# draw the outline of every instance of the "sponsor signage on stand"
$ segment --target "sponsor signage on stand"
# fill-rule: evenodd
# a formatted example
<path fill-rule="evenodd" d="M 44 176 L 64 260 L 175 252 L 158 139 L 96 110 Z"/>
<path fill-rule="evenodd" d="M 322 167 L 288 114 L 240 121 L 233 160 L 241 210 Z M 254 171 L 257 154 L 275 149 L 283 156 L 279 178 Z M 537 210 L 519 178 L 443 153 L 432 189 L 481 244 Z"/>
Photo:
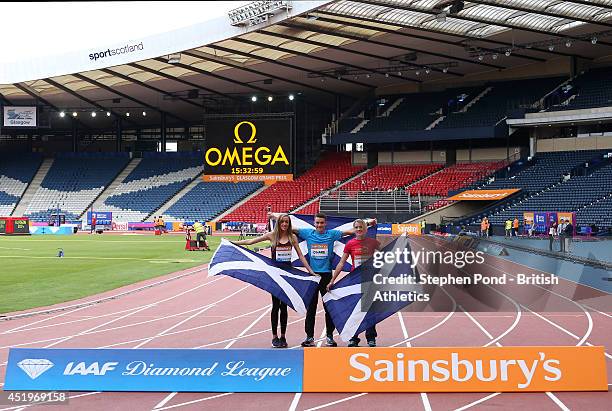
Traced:
<path fill-rule="evenodd" d="M 448 198 L 448 200 L 461 201 L 483 201 L 500 200 L 505 198 L 521 190 L 519 189 L 502 189 L 498 190 L 468 190 Z"/>
<path fill-rule="evenodd" d="M 37 127 L 37 106 L 4 106 L 3 111 L 3 127 Z"/>

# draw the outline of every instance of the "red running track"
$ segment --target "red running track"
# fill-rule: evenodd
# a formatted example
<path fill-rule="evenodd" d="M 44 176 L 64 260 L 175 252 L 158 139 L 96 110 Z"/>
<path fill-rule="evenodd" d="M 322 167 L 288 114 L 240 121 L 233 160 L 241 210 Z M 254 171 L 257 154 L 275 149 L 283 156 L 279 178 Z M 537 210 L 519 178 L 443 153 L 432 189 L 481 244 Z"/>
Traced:
<path fill-rule="evenodd" d="M 271 338 L 269 327 L 270 297 L 265 292 L 228 277 L 207 277 L 206 265 L 150 280 L 75 302 L 50 307 L 67 309 L 0 322 L 0 385 L 3 381 L 9 347 L 104 348 L 216 348 L 269 347 Z M 534 291 L 545 294 L 559 306 L 568 308 L 555 313 L 534 311 L 517 300 L 511 288 L 490 288 L 489 292 L 504 300 L 506 309 L 501 312 L 470 312 L 464 308 L 466 297 L 450 286 L 434 295 L 436 311 L 416 307 L 388 318 L 378 326 L 380 346 L 413 346 L 568 345 L 610 345 L 612 341 L 612 315 L 606 310 L 589 310 L 568 300 L 575 284 L 563 281 L 557 287 L 549 288 L 534 286 Z M 490 393 L 321 394 L 151 393 L 72 393 L 68 405 L 61 410 L 196 410 L 225 408 L 234 409 L 309 410 L 378 410 L 401 409 L 419 410 L 514 409 L 522 406 L 542 410 L 576 409 L 607 410 L 612 402 L 610 391 L 594 393 Z M 526 267 L 488 255 L 485 263 L 494 275 L 520 273 Z M 303 338 L 303 318 L 290 311 L 288 334 L 289 349 L 300 349 L 299 344 Z M 445 243 L 427 238 L 413 239 L 413 248 L 448 247 Z M 324 323 L 322 311 L 318 311 L 317 330 L 322 337 Z M 612 356 L 607 352 L 608 375 L 612 375 Z M 56 406 L 33 406 L 25 409 L 51 410 Z M 0 408 L 0 410 L 21 410 L 21 407 Z M 91 303 L 102 298 L 107 298 L 104 302 Z"/>

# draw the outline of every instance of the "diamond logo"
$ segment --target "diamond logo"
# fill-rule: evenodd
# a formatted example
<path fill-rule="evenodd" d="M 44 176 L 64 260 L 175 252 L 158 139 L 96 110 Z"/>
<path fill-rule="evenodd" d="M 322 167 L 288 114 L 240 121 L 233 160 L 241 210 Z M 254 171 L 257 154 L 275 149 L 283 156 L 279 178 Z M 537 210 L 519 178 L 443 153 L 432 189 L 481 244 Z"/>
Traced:
<path fill-rule="evenodd" d="M 31 379 L 35 379 L 54 366 L 52 362 L 46 359 L 24 359 L 17 364 Z"/>

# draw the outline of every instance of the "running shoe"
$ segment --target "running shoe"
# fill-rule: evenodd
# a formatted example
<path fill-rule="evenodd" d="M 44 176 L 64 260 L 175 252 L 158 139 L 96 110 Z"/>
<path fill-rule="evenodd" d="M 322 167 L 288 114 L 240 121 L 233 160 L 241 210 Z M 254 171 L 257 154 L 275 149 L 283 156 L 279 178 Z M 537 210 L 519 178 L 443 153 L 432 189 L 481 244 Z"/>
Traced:
<path fill-rule="evenodd" d="M 331 347 L 337 347 L 337 343 L 334 340 L 332 336 L 327 336 L 326 341 L 326 346 Z"/>
<path fill-rule="evenodd" d="M 358 338 L 354 338 L 349 340 L 348 347 L 358 347 L 359 345 L 360 339 Z"/>
<path fill-rule="evenodd" d="M 287 348 L 288 346 L 288 344 L 285 337 L 283 336 L 282 335 L 279 339 L 279 348 Z"/>
<path fill-rule="evenodd" d="M 368 340 L 368 346 L 371 347 L 375 347 L 377 346 L 376 341 L 375 339 L 372 339 Z"/>
<path fill-rule="evenodd" d="M 272 347 L 275 348 L 279 348 L 281 347 L 280 343 L 280 339 L 278 337 L 274 337 L 272 341 Z"/>
<path fill-rule="evenodd" d="M 313 337 L 307 337 L 301 344 L 302 347 L 313 347 L 315 346 L 314 339 Z"/>

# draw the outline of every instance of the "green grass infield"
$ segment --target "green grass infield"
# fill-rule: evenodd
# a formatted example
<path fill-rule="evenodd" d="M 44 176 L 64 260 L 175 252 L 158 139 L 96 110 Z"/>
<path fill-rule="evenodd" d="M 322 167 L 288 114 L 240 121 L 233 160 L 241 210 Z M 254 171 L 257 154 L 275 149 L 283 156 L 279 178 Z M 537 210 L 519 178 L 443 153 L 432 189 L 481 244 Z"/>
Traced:
<path fill-rule="evenodd" d="M 25 236 L 21 237 L 0 236 L 0 314 L 41 307 L 86 297 L 152 278 L 204 264 L 210 261 L 213 253 L 221 241 L 221 237 L 208 236 L 208 241 L 213 251 L 184 251 L 185 239 L 180 235 L 155 236 L 151 234 L 135 235 L 130 233 L 126 235 Z M 248 247 L 252 249 L 264 247 L 268 244 L 262 243 Z M 64 258 L 57 257 L 60 247 L 64 252 Z M 204 279 L 205 272 L 197 274 Z M 227 236 L 234 241 L 238 237 Z"/>

